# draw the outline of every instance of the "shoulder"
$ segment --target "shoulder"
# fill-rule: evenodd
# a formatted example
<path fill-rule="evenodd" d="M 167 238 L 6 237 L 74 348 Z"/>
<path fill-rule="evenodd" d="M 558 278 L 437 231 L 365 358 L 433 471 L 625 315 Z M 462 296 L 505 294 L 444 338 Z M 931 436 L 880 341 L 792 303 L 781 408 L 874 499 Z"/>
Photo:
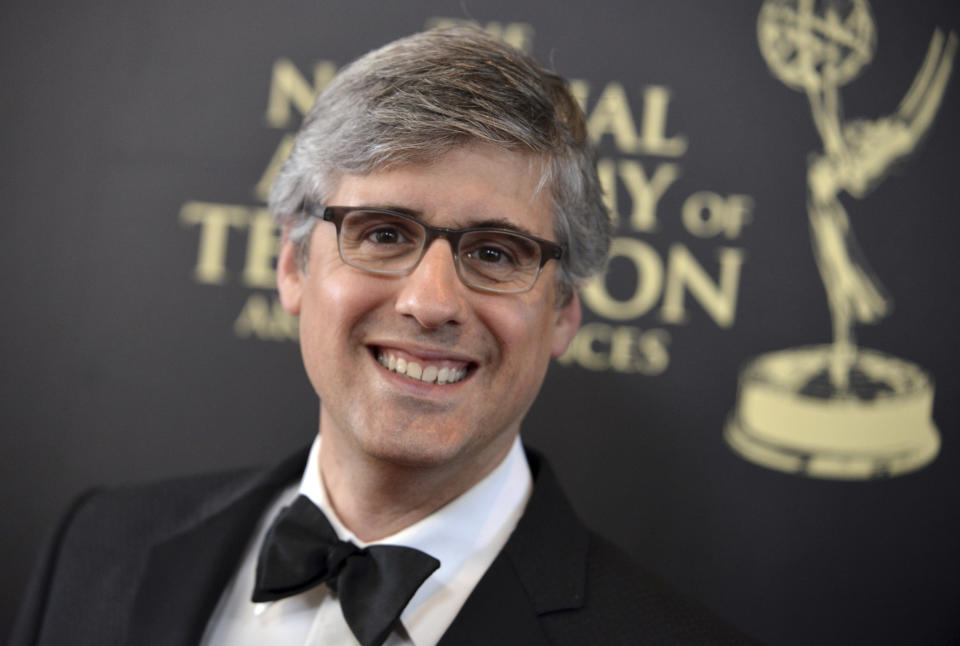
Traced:
<path fill-rule="evenodd" d="M 524 516 L 507 546 L 520 577 L 530 594 L 549 642 L 553 644 L 602 644 L 606 645 L 661 644 L 680 645 L 748 644 L 752 642 L 701 605 L 675 590 L 653 573 L 640 567 L 623 550 L 584 526 L 542 456 L 528 450 L 528 458 L 535 480 L 535 487 Z"/>
<path fill-rule="evenodd" d="M 151 546 L 186 521 L 197 507 L 211 492 L 215 494 L 242 476 L 238 471 L 234 473 L 173 479 L 147 485 L 88 491 L 75 499 L 46 540 L 40 552 L 27 589 L 23 595 L 10 644 L 40 644 L 40 633 L 54 642 L 71 634 L 110 643 L 108 637 L 122 632 L 122 614 L 135 593 L 137 577 Z"/>
<path fill-rule="evenodd" d="M 199 527 L 212 527 L 218 536 L 238 528 L 243 530 L 254 523 L 270 497 L 302 472 L 306 452 L 301 452 L 272 469 L 247 469 L 169 479 L 146 484 L 91 491 L 80 496 L 63 516 L 56 530 L 50 534 L 40 554 L 27 590 L 23 596 L 11 644 L 34 644 L 41 631 L 49 643 L 66 643 L 69 634 L 86 636 L 75 643 L 112 643 L 104 637 L 121 634 L 152 555 L 157 548 L 187 534 L 196 534 Z M 218 544 L 226 553 L 234 548 L 220 540 Z M 223 527 L 216 521 L 227 517 L 232 524 Z"/>
<path fill-rule="evenodd" d="M 571 615 L 561 622 L 576 625 L 583 629 L 601 631 L 602 638 L 594 643 L 621 644 L 667 644 L 676 645 L 697 644 L 726 645 L 755 643 L 726 623 L 703 606 L 674 589 L 655 574 L 637 565 L 625 552 L 608 540 L 591 531 L 587 558 L 586 599 L 578 619 Z"/>
<path fill-rule="evenodd" d="M 271 493 L 294 481 L 302 472 L 307 453 L 303 449 L 271 468 L 243 468 L 171 478 L 147 483 L 93 491 L 81 497 L 80 502 L 72 507 L 68 523 L 62 533 L 63 543 L 106 536 L 111 544 L 121 544 L 131 538 L 130 544 L 166 538 L 170 534 L 213 516 L 254 492 Z"/>
<path fill-rule="evenodd" d="M 111 537 L 111 543 L 123 543 L 125 538 L 142 537 L 158 537 L 205 512 L 207 508 L 230 496 L 238 484 L 256 471 L 250 470 L 232 471 L 167 479 L 145 484 L 93 490 L 82 495 L 68 513 L 68 522 L 62 533 L 65 542 L 104 535 Z"/>

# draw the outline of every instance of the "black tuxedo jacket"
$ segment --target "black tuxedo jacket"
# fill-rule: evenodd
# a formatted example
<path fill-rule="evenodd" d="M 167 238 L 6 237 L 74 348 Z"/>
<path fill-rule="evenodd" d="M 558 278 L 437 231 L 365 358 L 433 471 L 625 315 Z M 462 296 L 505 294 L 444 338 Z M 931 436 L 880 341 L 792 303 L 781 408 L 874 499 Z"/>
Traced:
<path fill-rule="evenodd" d="M 307 453 L 302 452 L 270 471 L 249 471 L 189 478 L 134 488 L 89 494 L 76 503 L 50 541 L 28 590 L 12 636 L 11 646 L 41 645 L 46 646 L 172 646 L 197 644 L 213 609 L 238 564 L 246 544 L 267 504 L 284 487 L 301 476 Z M 440 642 L 440 646 L 466 645 L 491 646 L 686 644 L 741 644 L 747 641 L 708 613 L 669 590 L 654 577 L 636 568 L 621 551 L 586 529 L 577 518 L 546 463 L 534 453 L 527 452 L 534 476 L 534 491 L 519 524 Z"/>

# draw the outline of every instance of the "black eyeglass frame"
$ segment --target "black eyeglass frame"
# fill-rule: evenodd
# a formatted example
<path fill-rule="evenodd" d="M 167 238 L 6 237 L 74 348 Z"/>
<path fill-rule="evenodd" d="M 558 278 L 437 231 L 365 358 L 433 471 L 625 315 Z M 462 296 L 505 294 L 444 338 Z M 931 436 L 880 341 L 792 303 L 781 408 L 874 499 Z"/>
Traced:
<path fill-rule="evenodd" d="M 565 252 L 563 245 L 522 232 L 507 228 L 486 226 L 455 229 L 429 225 L 408 214 L 388 209 L 358 206 L 324 206 L 312 204 L 305 202 L 300 210 L 310 217 L 315 217 L 334 224 L 337 231 L 338 251 L 342 261 L 351 266 L 379 275 L 405 275 L 411 273 L 419 264 L 432 242 L 438 238 L 446 239 L 450 245 L 458 275 L 463 283 L 475 289 L 495 293 L 511 294 L 529 292 L 536 283 L 545 264 L 551 260 L 560 260 Z M 341 238 L 340 234 L 342 222 L 348 214 L 355 211 L 381 213 L 408 221 L 423 228 L 426 234 L 418 257 L 409 268 L 398 270 L 382 270 L 353 264 L 345 259 L 340 244 Z M 539 267 L 529 286 L 518 290 L 501 290 L 491 287 L 474 283 L 464 276 L 459 256 L 459 244 L 463 235 L 478 232 L 497 232 L 522 237 L 538 245 L 540 252 Z"/>

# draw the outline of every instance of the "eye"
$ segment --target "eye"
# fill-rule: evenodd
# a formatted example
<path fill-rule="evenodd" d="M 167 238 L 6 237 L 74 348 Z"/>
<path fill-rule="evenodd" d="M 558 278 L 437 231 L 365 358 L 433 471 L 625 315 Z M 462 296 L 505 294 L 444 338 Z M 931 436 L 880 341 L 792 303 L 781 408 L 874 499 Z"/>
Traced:
<path fill-rule="evenodd" d="M 503 263 L 511 263 L 513 260 L 512 256 L 504 249 L 491 246 L 488 245 L 476 248 L 468 252 L 468 257 L 484 263 L 494 264 Z"/>
<path fill-rule="evenodd" d="M 370 242 L 385 245 L 398 244 L 406 241 L 406 238 L 400 230 L 394 227 L 382 226 L 369 232 L 365 238 Z"/>

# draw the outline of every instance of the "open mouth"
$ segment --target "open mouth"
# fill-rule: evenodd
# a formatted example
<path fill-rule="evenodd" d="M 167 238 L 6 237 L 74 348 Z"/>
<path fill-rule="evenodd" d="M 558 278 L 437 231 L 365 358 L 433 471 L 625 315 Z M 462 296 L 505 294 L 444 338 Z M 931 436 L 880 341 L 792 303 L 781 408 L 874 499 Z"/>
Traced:
<path fill-rule="evenodd" d="M 432 362 L 404 357 L 393 351 L 380 348 L 372 348 L 376 359 L 387 370 L 414 380 L 429 384 L 448 385 L 462 381 L 470 372 L 471 364 L 450 361 Z"/>

